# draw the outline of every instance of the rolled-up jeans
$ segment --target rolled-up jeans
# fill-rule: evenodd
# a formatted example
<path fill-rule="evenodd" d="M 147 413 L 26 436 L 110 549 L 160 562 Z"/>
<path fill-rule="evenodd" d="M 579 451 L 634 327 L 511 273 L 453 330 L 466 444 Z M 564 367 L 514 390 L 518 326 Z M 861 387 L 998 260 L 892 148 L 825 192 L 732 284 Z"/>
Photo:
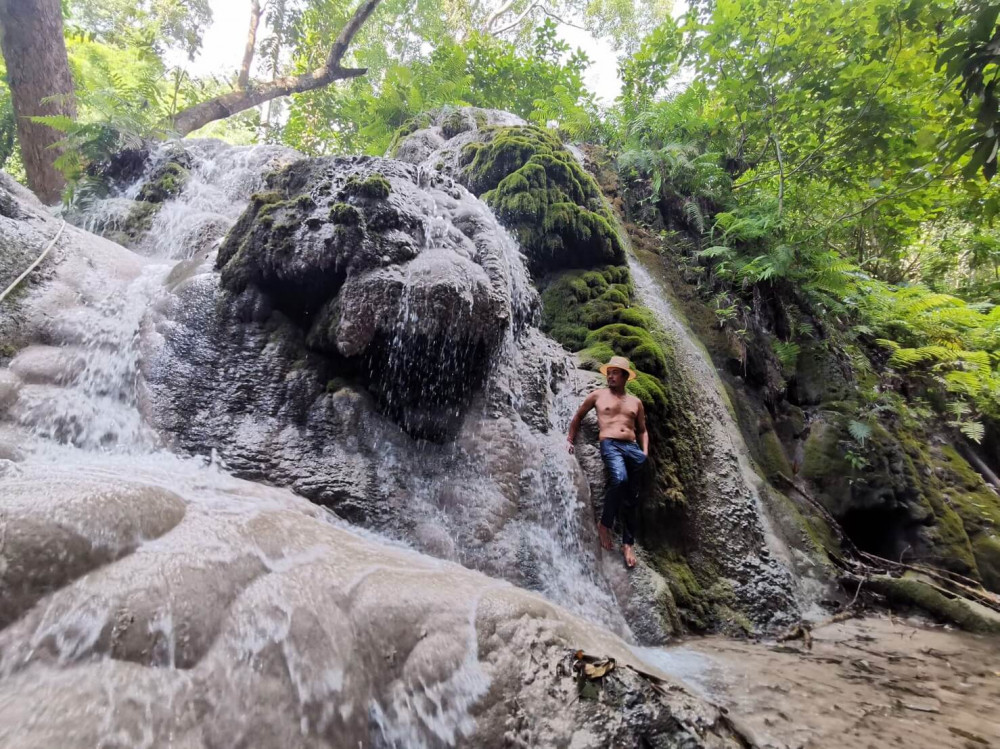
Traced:
<path fill-rule="evenodd" d="M 601 439 L 600 450 L 607 472 L 607 480 L 601 522 L 606 528 L 612 529 L 616 518 L 620 515 L 623 528 L 623 545 L 634 545 L 638 511 L 638 482 L 640 470 L 647 458 L 636 442 L 616 439 Z"/>

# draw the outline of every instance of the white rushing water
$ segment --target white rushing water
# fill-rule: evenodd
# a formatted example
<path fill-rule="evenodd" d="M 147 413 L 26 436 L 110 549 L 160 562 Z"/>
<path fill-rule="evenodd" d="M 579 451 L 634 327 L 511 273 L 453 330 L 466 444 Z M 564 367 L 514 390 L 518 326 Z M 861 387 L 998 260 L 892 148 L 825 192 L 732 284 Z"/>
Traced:
<path fill-rule="evenodd" d="M 52 524 L 79 537 L 88 550 L 77 560 L 71 544 L 47 572 L 72 581 L 74 564 L 96 566 L 99 558 L 125 559 L 58 592 L 40 613 L 30 612 L 4 632 L 0 648 L 0 676 L 11 679 L 39 662 L 68 666 L 124 658 L 105 642 L 120 613 L 114 603 L 142 596 L 146 584 L 162 598 L 150 602 L 149 619 L 136 636 L 150 641 L 144 653 L 123 660 L 144 660 L 173 672 L 171 690 L 179 702 L 174 715 L 180 724 L 185 691 L 198 691 L 184 674 L 183 653 L 197 634 L 189 617 L 227 618 L 227 608 L 254 594 L 254 585 L 240 586 L 263 574 L 291 578 L 330 563 L 327 540 L 295 551 L 295 538 L 270 537 L 276 548 L 265 550 L 264 537 L 239 531 L 276 514 L 290 513 L 344 530 L 331 515 L 292 494 L 238 480 L 201 458 L 186 458 L 169 452 L 145 419 L 139 353 L 147 311 L 165 293 L 163 282 L 178 258 L 187 257 L 214 227 L 228 228 L 242 210 L 265 170 L 288 154 L 271 148 L 232 149 L 215 144 L 194 144 L 192 176 L 179 199 L 167 203 L 153 224 L 145 262 L 128 261 L 127 279 L 108 280 L 82 305 L 52 299 L 41 302 L 43 342 L 26 348 L 15 357 L 2 381 L 17 391 L 1 432 L 20 460 L 0 460 L 0 537 L 15 545 L 31 532 L 30 523 Z M 281 586 L 271 585 L 253 605 L 243 604 L 242 618 L 229 611 L 229 622 L 217 636 L 231 652 L 225 666 L 211 665 L 254 694 L 253 676 L 241 672 L 278 646 L 296 693 L 302 739 L 358 724 L 389 746 L 450 745 L 474 728 L 468 710 L 489 685 L 477 659 L 475 605 L 446 614 L 455 637 L 439 660 L 411 663 L 413 674 L 373 686 L 343 670 L 359 668 L 358 655 L 328 654 L 327 666 L 316 662 L 316 643 L 291 631 L 303 605 Z M 135 722 L 110 707 L 96 736 L 101 746 L 161 745 L 153 714 L 164 685 L 130 678 L 120 666 L 109 669 L 104 688 L 132 702 L 145 700 L 148 721 Z M 452 567 L 399 548 L 376 560 L 378 545 L 342 567 L 354 575 L 340 589 L 357 591 L 367 577 L 402 566 L 447 575 Z M 17 700 L 4 690 L 0 710 L 24 720 L 0 727 L 0 745 L 31 736 L 40 714 L 18 712 Z M 229 600 L 189 600 L 200 588 L 189 579 L 199 569 L 220 576 L 219 593 L 231 585 Z M 331 537 L 345 548 L 386 541 L 352 529 Z M 230 710 L 225 691 L 198 693 L 220 712 Z M 255 567 L 246 580 L 226 579 L 233 567 Z M 158 511 L 181 515 L 164 522 L 173 528 L 155 528 Z M 0 574 L 19 572 L 15 558 L 0 566 Z M 64 697 L 58 684 L 46 694 L 56 705 Z M 113 211 L 119 200 L 110 199 L 104 208 Z"/>
<path fill-rule="evenodd" d="M 47 292 L 34 302 L 40 341 L 17 354 L 0 383 L 16 394 L 0 425 L 1 524 L 15 555 L 0 565 L 0 575 L 21 575 L 10 626 L 0 632 L 1 745 L 39 745 L 67 735 L 70 745 L 155 746 L 167 735 L 210 740 L 213 728 L 198 728 L 201 719 L 248 737 L 262 731 L 260 745 L 309 744 L 338 736 L 388 746 L 451 746 L 476 729 L 469 709 L 486 694 L 492 680 L 479 661 L 482 607 L 513 613 L 543 606 L 540 601 L 496 603 L 513 588 L 360 531 L 287 491 L 235 479 L 216 460 L 175 454 L 149 424 L 146 394 L 140 371 L 141 338 L 148 333 L 148 311 L 166 295 L 164 281 L 178 261 L 210 247 L 238 217 L 265 170 L 292 157 L 287 149 L 193 144 L 191 177 L 180 196 L 159 210 L 139 258 L 75 231 L 73 242 L 101 249 L 84 258 L 96 285 L 79 275 L 77 292 Z M 520 423 L 514 439 L 533 440 L 540 455 L 521 475 L 519 516 L 504 524 L 494 541 L 462 559 L 492 572 L 505 566 L 490 556 L 519 558 L 534 572 L 533 587 L 546 597 L 625 636 L 630 636 L 612 590 L 596 570 L 593 544 L 582 541 L 578 479 L 570 469 L 558 424 L 542 438 Z M 409 502 L 424 506 L 430 521 L 441 506 L 442 473 L 419 471 L 420 450 L 395 455 L 389 449 L 379 470 L 411 472 Z M 528 283 L 515 243 L 505 234 L 514 304 L 527 307 Z M 512 330 L 503 347 L 511 367 L 527 367 Z M 43 533 L 56 534 L 54 558 L 35 550 Z M 134 195 L 103 202 L 103 221 Z M 477 497 L 476 479 L 464 473 L 463 497 Z M 512 399 L 519 398 L 515 377 L 505 382 Z M 485 475 L 481 491 L 496 492 Z"/>

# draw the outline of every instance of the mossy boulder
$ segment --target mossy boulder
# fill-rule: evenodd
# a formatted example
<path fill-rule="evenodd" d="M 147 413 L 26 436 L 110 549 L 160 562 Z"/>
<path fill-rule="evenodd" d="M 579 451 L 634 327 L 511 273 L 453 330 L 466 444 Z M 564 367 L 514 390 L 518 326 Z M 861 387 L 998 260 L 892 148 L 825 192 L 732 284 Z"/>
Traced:
<path fill-rule="evenodd" d="M 587 174 L 557 137 L 543 128 L 529 127 L 486 127 L 478 132 L 479 140 L 466 144 L 462 150 L 463 182 L 493 208 L 501 222 L 508 226 L 522 244 L 532 272 L 537 275 L 566 268 L 588 268 L 605 264 L 624 264 L 624 247 L 614 225 L 614 221 L 593 178 Z"/>
<path fill-rule="evenodd" d="M 137 249 L 152 227 L 156 215 L 164 202 L 179 195 L 190 177 L 191 155 L 178 146 L 166 146 L 154 156 L 150 167 L 150 151 L 145 148 L 123 152 L 106 163 L 98 165 L 88 171 L 94 179 L 94 193 L 105 196 L 125 190 L 130 184 L 143 177 L 144 170 L 149 170 L 134 199 L 130 201 L 120 196 L 117 200 L 116 211 L 101 212 L 97 216 L 69 213 L 70 219 L 85 224 L 89 230 L 131 249 Z"/>
<path fill-rule="evenodd" d="M 1000 499 L 951 445 L 939 444 L 929 436 L 901 428 L 894 434 L 877 422 L 862 447 L 846 429 L 851 417 L 833 412 L 822 412 L 822 418 L 813 421 L 804 444 L 804 457 L 800 473 L 858 546 L 868 551 L 889 558 L 922 562 L 982 581 L 989 589 L 1000 590 L 1000 578 L 997 574 L 1000 548 L 996 536 L 1000 523 Z M 860 459 L 860 464 L 853 464 L 845 458 L 850 450 Z"/>
<path fill-rule="evenodd" d="M 185 165 L 179 162 L 179 157 L 170 160 L 160 165 L 142 186 L 138 195 L 139 200 L 151 203 L 161 203 L 168 199 L 176 197 L 181 191 L 189 178 L 189 172 Z M 190 161 L 188 156 L 185 161 Z"/>
<path fill-rule="evenodd" d="M 666 582 L 668 590 L 664 591 L 659 603 L 664 618 L 676 632 L 686 631 L 703 633 L 713 631 L 719 631 L 734 635 L 745 635 L 753 631 L 753 626 L 746 617 L 734 610 L 735 599 L 731 586 L 724 581 L 700 577 L 688 564 L 683 557 L 675 552 L 666 551 L 654 555 L 652 559 L 653 566 Z"/>
<path fill-rule="evenodd" d="M 380 158 L 305 159 L 267 177 L 265 190 L 252 196 L 251 203 L 222 243 L 217 258 L 223 286 L 237 296 L 251 287 L 265 296 L 271 306 L 296 323 L 311 351 L 328 357 L 334 369 L 354 373 L 373 394 L 383 410 L 413 435 L 434 439 L 446 438 L 458 424 L 463 406 L 483 380 L 490 357 L 521 310 L 530 309 L 531 300 L 513 299 L 517 287 L 511 276 L 525 273 L 518 257 L 511 253 L 498 225 L 462 189 L 446 177 L 434 177 L 432 192 L 415 166 Z M 426 237 L 428 212 L 439 218 L 433 243 Z"/>
<path fill-rule="evenodd" d="M 816 405 L 822 403 L 851 400 L 855 395 L 855 389 L 850 380 L 850 369 L 842 364 L 831 347 L 820 341 L 803 346 L 797 358 L 794 376 L 789 384 L 788 393 L 793 403 L 800 405 Z"/>

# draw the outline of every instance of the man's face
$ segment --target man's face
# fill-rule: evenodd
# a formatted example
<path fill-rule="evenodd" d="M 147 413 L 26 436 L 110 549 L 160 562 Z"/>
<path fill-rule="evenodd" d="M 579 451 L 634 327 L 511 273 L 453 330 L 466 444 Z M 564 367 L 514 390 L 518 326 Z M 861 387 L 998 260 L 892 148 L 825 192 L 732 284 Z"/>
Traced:
<path fill-rule="evenodd" d="M 627 373 L 626 371 L 616 367 L 607 368 L 607 372 L 606 376 L 609 387 L 622 387 L 627 381 Z"/>

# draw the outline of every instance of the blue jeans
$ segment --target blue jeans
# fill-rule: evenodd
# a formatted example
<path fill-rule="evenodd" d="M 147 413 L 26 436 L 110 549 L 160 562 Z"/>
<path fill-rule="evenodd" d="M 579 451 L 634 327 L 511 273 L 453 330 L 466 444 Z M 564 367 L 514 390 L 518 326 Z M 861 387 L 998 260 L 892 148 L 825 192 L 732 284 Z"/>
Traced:
<path fill-rule="evenodd" d="M 630 545 L 634 544 L 638 510 L 638 480 L 641 467 L 647 459 L 636 442 L 616 439 L 604 439 L 600 441 L 601 455 L 607 470 L 607 480 L 601 524 L 608 528 L 613 528 L 616 517 L 621 514 L 623 529 L 623 544 Z"/>

